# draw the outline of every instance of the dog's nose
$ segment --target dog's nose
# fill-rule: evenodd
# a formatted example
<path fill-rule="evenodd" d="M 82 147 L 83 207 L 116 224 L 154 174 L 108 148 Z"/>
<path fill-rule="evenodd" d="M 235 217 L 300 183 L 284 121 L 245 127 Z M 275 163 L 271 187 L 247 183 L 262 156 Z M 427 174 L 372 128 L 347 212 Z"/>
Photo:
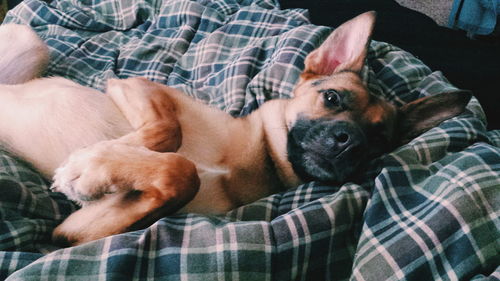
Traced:
<path fill-rule="evenodd" d="M 353 150 L 362 147 L 365 142 L 365 137 L 360 128 L 359 127 L 347 122 L 336 122 L 331 124 L 326 124 L 324 130 L 327 131 L 326 135 L 328 135 L 330 139 L 329 142 L 330 155 L 335 156 L 339 155 L 347 150 Z"/>
<path fill-rule="evenodd" d="M 335 140 L 341 144 L 348 143 L 350 139 L 350 135 L 344 132 L 339 132 L 339 133 L 334 135 Z"/>

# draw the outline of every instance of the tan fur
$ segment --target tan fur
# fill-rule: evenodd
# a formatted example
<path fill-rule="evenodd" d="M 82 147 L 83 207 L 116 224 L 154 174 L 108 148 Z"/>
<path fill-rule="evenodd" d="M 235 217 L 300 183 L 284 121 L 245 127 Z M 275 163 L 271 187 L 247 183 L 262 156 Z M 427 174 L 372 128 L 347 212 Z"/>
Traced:
<path fill-rule="evenodd" d="M 130 226 L 148 216 L 153 211 L 166 206 L 161 212 L 168 213 L 174 212 L 192 199 L 198 190 L 199 182 L 195 165 L 190 161 L 176 153 L 159 153 L 140 147 L 123 144 L 114 140 L 104 141 L 92 146 L 91 151 L 83 149 L 72 154 L 67 165 L 60 168 L 60 175 L 53 184 L 57 186 L 64 182 L 73 181 L 72 192 L 78 195 L 79 200 L 85 198 L 89 200 L 82 208 L 74 213 L 60 226 L 54 232 L 54 240 L 64 243 L 74 244 L 97 239 L 126 231 Z"/>
<path fill-rule="evenodd" d="M 337 28 L 320 47 L 306 58 L 305 69 L 296 86 L 293 99 L 269 101 L 246 117 L 236 118 L 193 99 L 175 89 L 140 78 L 109 81 L 105 95 L 62 78 L 46 78 L 12 86 L 0 85 L 0 120 L 11 120 L 11 122 L 0 121 L 0 142 L 19 156 L 29 161 L 46 176 L 54 178 L 53 189 L 82 204 L 82 208 L 67 218 L 54 232 L 54 240 L 72 245 L 82 243 L 143 226 L 162 216 L 178 212 L 195 212 L 209 214 L 219 214 L 268 195 L 300 184 L 301 180 L 292 166 L 287 150 L 289 132 L 300 117 L 315 120 L 349 121 L 366 130 L 376 125 L 377 132 L 389 139 L 398 136 L 400 127 L 411 132 L 418 122 L 414 115 L 419 112 L 433 112 L 409 106 L 408 114 L 388 103 L 371 95 L 358 74 L 363 65 L 375 17 L 374 13 L 365 13 Z M 329 89 L 345 92 L 347 109 L 327 107 L 323 92 Z M 436 120 L 417 127 L 419 131 L 451 116 L 445 105 Z M 453 114 L 461 112 L 469 99 L 460 99 Z M 418 104 L 434 107 L 435 103 L 426 101 Z M 47 54 L 34 53 L 42 61 Z M 407 125 L 401 116 L 411 120 Z"/>

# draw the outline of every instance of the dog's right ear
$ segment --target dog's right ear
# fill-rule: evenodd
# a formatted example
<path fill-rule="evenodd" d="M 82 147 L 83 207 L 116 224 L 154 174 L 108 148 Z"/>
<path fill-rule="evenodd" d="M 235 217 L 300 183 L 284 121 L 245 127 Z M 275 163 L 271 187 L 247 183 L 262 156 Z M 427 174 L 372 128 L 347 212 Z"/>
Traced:
<path fill-rule="evenodd" d="M 362 69 L 366 57 L 367 51 L 375 21 L 376 14 L 373 10 L 362 14 L 344 23 L 335 29 L 322 44 L 321 46 L 309 54 L 305 60 L 305 71 L 301 74 L 301 78 L 306 80 L 312 76 L 325 75 L 330 75 L 336 72 L 346 70 L 358 72 Z"/>

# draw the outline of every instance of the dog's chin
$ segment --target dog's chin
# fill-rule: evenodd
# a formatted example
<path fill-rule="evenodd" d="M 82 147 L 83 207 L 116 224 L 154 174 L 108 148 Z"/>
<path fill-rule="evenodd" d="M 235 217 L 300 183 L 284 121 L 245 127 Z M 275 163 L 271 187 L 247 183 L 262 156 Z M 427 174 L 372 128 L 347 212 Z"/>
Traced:
<path fill-rule="evenodd" d="M 357 161 L 362 155 L 356 155 L 357 160 L 353 160 L 350 155 L 359 154 L 349 151 L 342 152 L 342 153 L 350 156 L 346 157 L 341 154 L 334 158 L 328 158 L 321 154 L 311 151 L 305 151 L 291 158 L 290 161 L 295 173 L 304 181 L 317 181 L 337 183 L 342 183 L 347 181 L 358 171 L 361 162 Z"/>

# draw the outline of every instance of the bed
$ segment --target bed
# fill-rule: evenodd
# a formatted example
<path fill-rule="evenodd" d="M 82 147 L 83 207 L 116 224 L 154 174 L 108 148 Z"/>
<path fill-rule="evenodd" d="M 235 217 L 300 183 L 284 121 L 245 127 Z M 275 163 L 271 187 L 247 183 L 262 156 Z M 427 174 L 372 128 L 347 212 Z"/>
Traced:
<path fill-rule="evenodd" d="M 487 131 L 484 114 L 477 100 L 473 97 L 465 113 L 442 123 L 403 146 L 370 162 L 367 170 L 351 182 L 336 186 L 310 182 L 283 193 L 273 195 L 220 216 L 189 214 L 165 217 L 145 229 L 117 235 L 75 247 L 60 248 L 50 242 L 51 230 L 78 207 L 62 194 L 49 191 L 50 183 L 29 166 L 0 147 L 0 279 L 22 280 L 369 280 L 480 280 L 500 278 L 500 131 Z M 331 28 L 310 24 L 306 10 L 296 9 L 281 10 L 276 0 L 142 0 L 48 1 L 26 0 L 8 13 L 5 21 L 31 25 L 49 46 L 52 58 L 46 76 L 64 76 L 81 84 L 103 90 L 106 79 L 140 76 L 181 89 L 187 94 L 236 116 L 246 115 L 267 100 L 289 97 L 303 65 L 304 59 L 331 32 Z M 420 97 L 455 89 L 440 72 L 433 72 L 414 56 L 390 44 L 373 41 L 370 47 L 363 76 L 371 92 L 401 105 Z"/>

